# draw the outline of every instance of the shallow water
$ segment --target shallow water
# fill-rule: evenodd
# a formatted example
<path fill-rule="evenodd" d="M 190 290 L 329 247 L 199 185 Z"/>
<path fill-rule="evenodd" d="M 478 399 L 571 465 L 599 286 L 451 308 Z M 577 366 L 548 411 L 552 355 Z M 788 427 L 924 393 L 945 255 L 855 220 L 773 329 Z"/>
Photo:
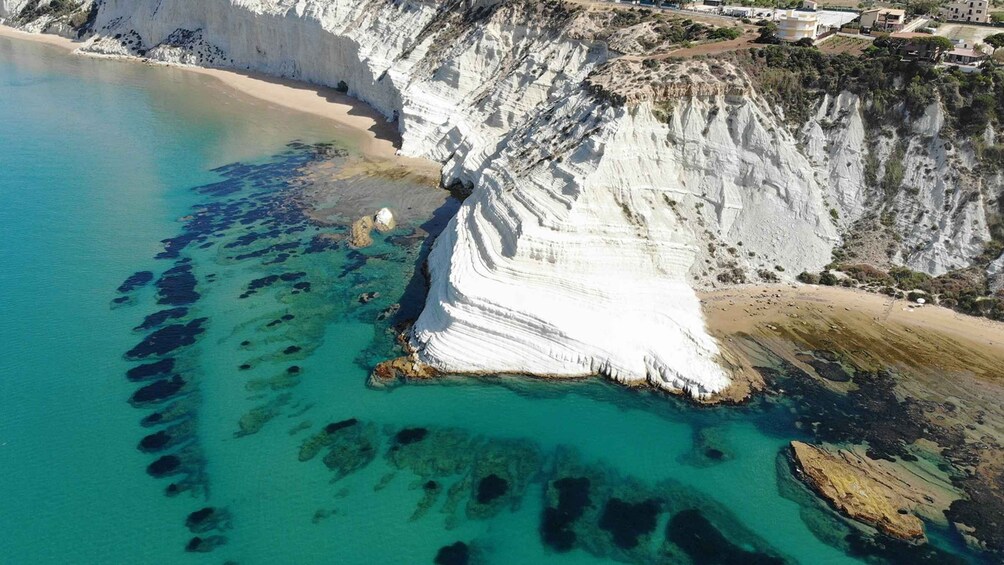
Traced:
<path fill-rule="evenodd" d="M 846 536 L 847 529 L 791 480 L 777 456 L 791 439 L 802 437 L 785 406 L 763 402 L 744 408 L 699 408 L 660 395 L 627 391 L 600 381 L 532 382 L 518 379 L 448 380 L 378 390 L 365 385 L 371 365 L 394 354 L 393 324 L 420 308 L 421 275 L 415 275 L 428 244 L 416 230 L 435 232 L 456 204 L 445 197 L 436 219 L 415 217 L 359 252 L 340 241 L 345 225 L 313 225 L 299 210 L 303 167 L 353 158 L 339 132 L 313 120 L 230 95 L 206 78 L 170 69 L 67 57 L 54 49 L 0 39 L 0 297 L 4 297 L 0 327 L 0 484 L 5 496 L 0 519 L 0 553 L 16 563 L 202 563 L 432 563 L 441 548 L 463 541 L 474 563 L 556 562 L 833 563 L 860 562 L 816 535 Z M 345 183 L 398 183 L 373 206 L 405 203 L 407 191 L 434 189 L 400 180 L 360 178 Z M 164 374 L 126 379 L 127 370 L 168 357 L 174 365 Z M 576 505 L 576 486 L 588 483 L 587 503 Z M 950 532 L 941 543 L 951 549 L 955 541 Z M 170 310 L 161 321 L 145 317 Z M 380 294 L 364 305 L 363 293 Z"/>

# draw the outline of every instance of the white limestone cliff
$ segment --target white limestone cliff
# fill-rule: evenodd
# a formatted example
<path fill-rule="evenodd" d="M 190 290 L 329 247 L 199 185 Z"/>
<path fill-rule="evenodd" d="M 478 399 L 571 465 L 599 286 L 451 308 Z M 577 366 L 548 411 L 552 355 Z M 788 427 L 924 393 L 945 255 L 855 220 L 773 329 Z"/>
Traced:
<path fill-rule="evenodd" d="M 552 3 L 515 0 L 103 0 L 82 50 L 94 54 L 249 70 L 343 88 L 399 124 L 403 154 L 442 161 L 444 184 L 464 183 L 473 192 L 436 243 L 429 261 L 431 288 L 425 309 L 412 330 L 416 359 L 446 372 L 477 373 L 499 372 L 574 376 L 601 373 L 625 383 L 644 383 L 705 398 L 725 389 L 730 379 L 718 362 L 719 348 L 705 328 L 694 287 L 791 277 L 803 270 L 818 270 L 828 263 L 842 231 L 867 214 L 875 196 L 866 179 L 867 157 L 862 102 L 849 93 L 827 98 L 798 134 L 792 134 L 778 111 L 762 100 L 736 68 L 697 61 L 683 63 L 671 74 L 693 80 L 664 86 L 660 93 L 621 97 L 621 77 L 647 73 L 638 64 L 620 70 L 608 62 L 615 57 L 575 12 Z M 967 191 L 949 193 L 947 178 L 961 177 L 969 163 L 940 140 L 941 119 L 934 108 L 918 122 L 903 159 L 917 194 L 896 201 L 908 249 L 895 259 L 934 274 L 968 262 L 988 239 L 984 202 Z M 923 212 L 937 228 L 916 231 L 907 223 Z M 23 0 L 0 0 L 0 18 L 12 14 Z M 884 161 L 893 147 L 888 141 L 876 148 Z"/>

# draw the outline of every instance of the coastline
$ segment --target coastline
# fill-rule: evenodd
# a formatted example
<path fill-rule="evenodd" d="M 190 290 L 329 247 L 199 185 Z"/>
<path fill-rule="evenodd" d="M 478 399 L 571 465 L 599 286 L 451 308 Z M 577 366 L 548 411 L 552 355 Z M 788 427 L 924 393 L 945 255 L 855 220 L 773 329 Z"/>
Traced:
<path fill-rule="evenodd" d="M 441 164 L 425 159 L 401 156 L 396 153 L 400 143 L 400 136 L 393 124 L 378 112 L 363 102 L 329 88 L 298 81 L 273 77 L 264 74 L 166 63 L 126 57 L 110 57 L 101 55 L 81 54 L 98 58 L 112 58 L 156 66 L 168 66 L 213 78 L 232 91 L 293 111 L 318 117 L 334 123 L 344 130 L 364 159 L 372 161 L 389 161 L 419 174 L 439 181 Z M 55 35 L 26 32 L 0 23 L 0 37 L 33 42 L 53 46 L 72 54 L 82 45 L 71 39 Z"/>
<path fill-rule="evenodd" d="M 772 285 L 734 288 L 697 293 L 702 302 L 708 331 L 727 348 L 730 336 L 740 333 L 772 335 L 778 333 L 767 328 L 801 317 L 800 325 L 808 329 L 807 313 L 815 312 L 814 323 L 822 320 L 821 313 L 854 331 L 909 333 L 915 329 L 937 338 L 949 338 L 957 349 L 972 349 L 979 352 L 981 357 L 990 357 L 1004 361 L 1004 324 L 960 314 L 945 308 L 929 305 L 919 308 L 905 301 L 865 292 L 833 287 Z M 258 74 L 183 65 L 175 65 L 126 57 L 114 57 L 153 65 L 164 65 L 211 77 L 233 91 L 294 111 L 328 120 L 344 128 L 354 138 L 364 161 L 389 162 L 438 181 L 441 164 L 423 159 L 403 157 L 396 154 L 398 132 L 383 116 L 362 102 L 328 88 Z M 32 33 L 0 24 L 0 37 L 52 45 L 69 53 L 77 49 L 81 43 L 61 36 Z M 724 395 L 728 401 L 747 396 L 749 391 L 745 387 Z M 759 385 L 759 379 L 752 379 L 754 389 Z M 828 330 L 831 324 L 816 329 Z M 735 316 L 741 309 L 746 315 Z"/>

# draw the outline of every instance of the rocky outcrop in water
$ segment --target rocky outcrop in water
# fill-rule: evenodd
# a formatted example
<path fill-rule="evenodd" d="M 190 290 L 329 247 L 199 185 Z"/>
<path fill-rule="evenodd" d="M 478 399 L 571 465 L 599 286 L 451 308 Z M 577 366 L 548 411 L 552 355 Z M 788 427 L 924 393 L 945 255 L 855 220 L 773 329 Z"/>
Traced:
<path fill-rule="evenodd" d="M 794 461 L 803 480 L 840 511 L 855 519 L 875 527 L 884 533 L 902 539 L 912 540 L 924 538 L 923 522 L 904 507 L 910 503 L 891 487 L 862 471 L 861 461 L 854 461 L 854 456 L 842 451 L 835 455 L 817 447 L 794 440 L 791 444 Z"/>

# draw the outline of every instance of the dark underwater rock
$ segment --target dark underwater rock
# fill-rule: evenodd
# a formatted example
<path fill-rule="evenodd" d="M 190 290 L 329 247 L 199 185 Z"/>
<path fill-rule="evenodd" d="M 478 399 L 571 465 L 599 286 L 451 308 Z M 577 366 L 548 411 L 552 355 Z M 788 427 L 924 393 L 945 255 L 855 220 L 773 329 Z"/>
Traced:
<path fill-rule="evenodd" d="M 636 503 L 627 502 L 618 498 L 610 498 L 604 508 L 599 523 L 600 528 L 611 533 L 614 543 L 622 549 L 632 549 L 638 545 L 640 537 L 648 534 L 654 531 L 661 504 L 656 499 L 649 499 Z"/>
<path fill-rule="evenodd" d="M 338 278 L 344 278 L 349 274 L 365 266 L 368 259 L 366 255 L 354 250 L 350 250 L 346 256 L 347 260 Z"/>
<path fill-rule="evenodd" d="M 215 530 L 221 530 L 226 529 L 229 525 L 229 513 L 224 509 L 212 507 L 204 507 L 189 514 L 185 523 L 186 527 L 194 534 L 203 534 Z"/>
<path fill-rule="evenodd" d="M 195 290 L 197 283 L 190 263 L 180 263 L 166 271 L 157 281 L 156 286 L 158 290 L 158 304 L 177 306 L 185 306 L 196 302 L 200 296 Z"/>
<path fill-rule="evenodd" d="M 868 457 L 893 461 L 898 457 L 912 457 L 907 446 L 922 438 L 927 438 L 941 445 L 951 445 L 957 439 L 935 436 L 941 432 L 926 423 L 922 408 L 915 400 L 899 398 L 895 392 L 896 380 L 890 372 L 882 370 L 875 372 L 855 371 L 853 378 L 856 388 L 846 393 L 831 390 L 823 383 L 788 362 L 782 362 L 780 370 L 757 368 L 773 386 L 783 387 L 782 402 L 793 404 L 795 417 L 793 424 L 804 430 L 812 430 L 816 443 L 851 444 L 869 444 Z M 786 421 L 775 433 L 788 437 Z M 769 421 L 761 421 L 761 426 L 770 425 Z"/>
<path fill-rule="evenodd" d="M 1004 472 L 994 477 L 981 477 L 979 473 L 959 481 L 968 497 L 953 501 L 945 515 L 953 522 L 965 525 L 972 529 L 972 535 L 989 549 L 999 553 L 1004 559 Z"/>
<path fill-rule="evenodd" d="M 476 499 L 479 504 L 486 505 L 506 494 L 509 488 L 509 482 L 495 474 L 490 474 L 479 481 L 477 489 Z"/>
<path fill-rule="evenodd" d="M 203 538 L 204 537 L 195 536 L 185 545 L 185 551 L 192 553 L 207 553 L 212 551 L 226 543 L 226 538 L 222 536 L 211 536 Z"/>
<path fill-rule="evenodd" d="M 893 564 L 924 565 L 963 565 L 972 564 L 970 560 L 960 557 L 939 549 L 929 544 L 916 544 L 882 535 L 868 535 L 858 530 L 853 530 L 846 537 L 849 555 L 874 562 L 878 558 Z"/>
<path fill-rule="evenodd" d="M 165 455 L 152 462 L 147 468 L 147 473 L 154 477 L 158 478 L 168 476 L 176 473 L 180 471 L 182 461 L 177 455 Z"/>
<path fill-rule="evenodd" d="M 152 355 L 160 356 L 180 348 L 194 344 L 197 336 L 205 331 L 203 325 L 207 319 L 202 317 L 183 324 L 173 324 L 157 330 L 150 334 L 142 341 L 126 353 L 127 358 L 137 359 L 148 357 Z"/>
<path fill-rule="evenodd" d="M 154 274 L 149 271 L 139 271 L 126 278 L 125 281 L 116 289 L 120 293 L 128 293 L 147 284 L 153 280 Z"/>
<path fill-rule="evenodd" d="M 395 442 L 400 445 L 406 445 L 422 441 L 427 436 L 428 432 L 427 428 L 404 428 L 395 435 Z"/>
<path fill-rule="evenodd" d="M 160 451 L 171 443 L 172 437 L 167 431 L 162 430 L 146 436 L 140 441 L 138 448 L 142 451 L 147 452 L 153 452 Z"/>
<path fill-rule="evenodd" d="M 804 361 L 809 365 L 823 378 L 832 382 L 849 382 L 852 378 L 839 362 L 833 361 L 828 361 L 812 358 Z"/>
<path fill-rule="evenodd" d="M 434 560 L 434 565 L 467 565 L 470 561 L 470 552 L 467 543 L 459 542 L 440 548 Z"/>
<path fill-rule="evenodd" d="M 576 543 L 577 535 L 572 529 L 574 524 L 584 513 L 587 507 L 591 506 L 590 492 L 591 480 L 585 477 L 564 477 L 550 483 L 549 487 L 557 492 L 557 505 L 545 507 L 541 527 L 541 535 L 545 544 L 557 551 L 564 552 L 570 551 Z"/>
<path fill-rule="evenodd" d="M 356 418 L 351 418 L 349 419 L 329 424 L 323 429 L 326 434 L 333 434 L 340 430 L 354 426 L 359 423 Z"/>
<path fill-rule="evenodd" d="M 165 358 L 155 362 L 139 365 L 132 368 L 127 371 L 126 376 L 130 381 L 141 381 L 152 377 L 170 373 L 174 369 L 175 363 L 174 358 Z"/>
<path fill-rule="evenodd" d="M 677 513 L 670 519 L 666 532 L 667 539 L 682 549 L 691 559 L 693 565 L 784 565 L 784 561 L 780 558 L 757 552 L 749 551 L 735 545 L 710 522 L 699 509 L 688 509 Z"/>
<path fill-rule="evenodd" d="M 184 317 L 189 310 L 185 307 L 177 307 L 156 312 L 145 317 L 144 321 L 134 329 L 137 330 L 148 330 L 160 326 L 170 319 L 175 319 Z"/>
<path fill-rule="evenodd" d="M 160 402 L 170 398 L 182 390 L 186 383 L 184 379 L 178 375 L 173 375 L 171 378 L 158 380 L 137 390 L 130 399 L 130 402 L 134 404 L 143 404 Z"/>

